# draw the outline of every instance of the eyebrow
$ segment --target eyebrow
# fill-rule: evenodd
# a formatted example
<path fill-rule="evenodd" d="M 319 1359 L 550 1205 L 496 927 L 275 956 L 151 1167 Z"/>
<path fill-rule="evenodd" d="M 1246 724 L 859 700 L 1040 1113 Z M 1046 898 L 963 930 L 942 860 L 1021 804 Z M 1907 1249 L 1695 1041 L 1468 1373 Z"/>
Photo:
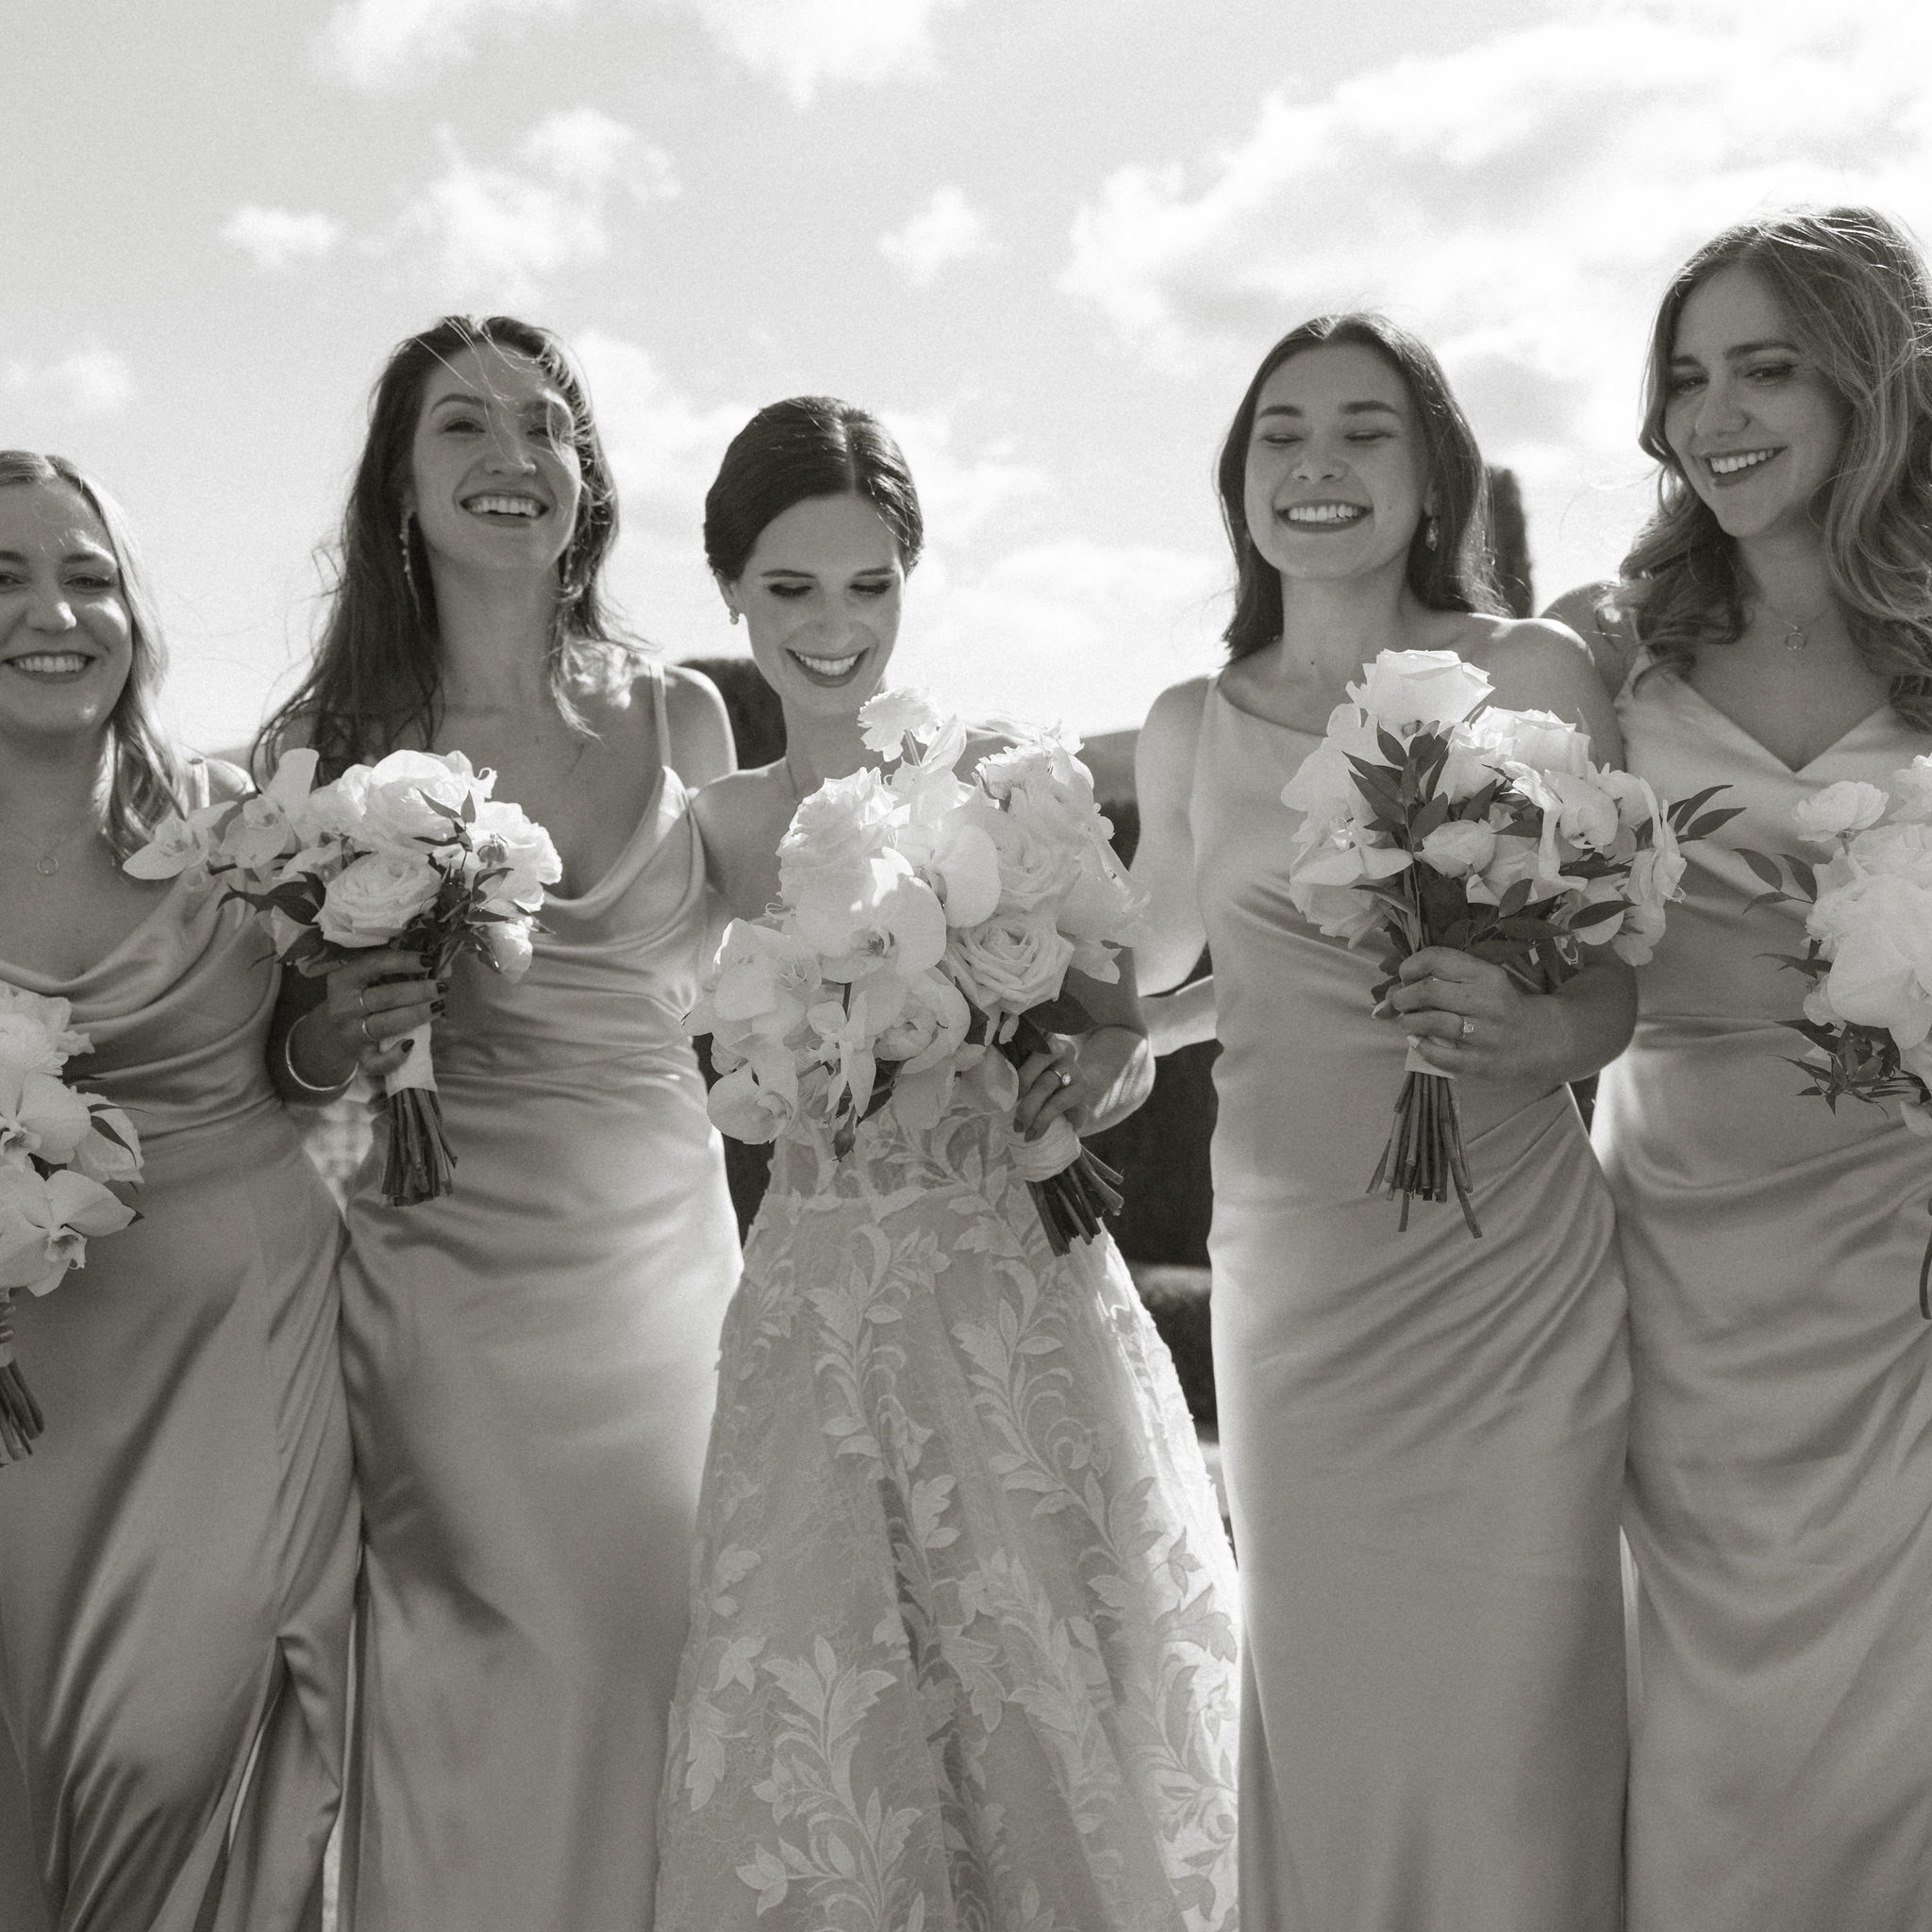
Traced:
<path fill-rule="evenodd" d="M 1783 339 L 1773 338 L 1754 341 L 1732 346 L 1723 352 L 1727 360 L 1768 350 L 1777 350 L 1795 355 L 1800 352 L 1796 344 Z M 1675 352 L 1671 358 L 1673 363 L 1701 360 L 1697 357 L 1687 352 Z"/>
<path fill-rule="evenodd" d="M 1400 417 L 1401 411 L 1397 407 L 1381 401 L 1365 400 L 1348 402 L 1341 405 L 1340 413 L 1345 416 L 1371 413 L 1384 413 Z M 1276 403 L 1257 411 L 1257 421 L 1272 416 L 1302 417 L 1305 412 L 1297 406 Z"/>
<path fill-rule="evenodd" d="M 103 548 L 91 548 L 67 552 L 58 560 L 63 565 L 76 562 L 104 563 L 118 568 L 118 563 L 110 551 Z M 0 549 L 0 560 L 11 563 L 29 563 L 33 560 L 27 554 L 15 550 Z"/>
<path fill-rule="evenodd" d="M 559 392 L 545 391 L 522 407 L 528 410 L 558 411 L 568 417 L 571 413 L 569 403 Z M 471 391 L 458 390 L 446 392 L 433 400 L 428 407 L 433 409 L 454 403 L 463 403 L 480 408 L 487 408 L 490 399 Z"/>

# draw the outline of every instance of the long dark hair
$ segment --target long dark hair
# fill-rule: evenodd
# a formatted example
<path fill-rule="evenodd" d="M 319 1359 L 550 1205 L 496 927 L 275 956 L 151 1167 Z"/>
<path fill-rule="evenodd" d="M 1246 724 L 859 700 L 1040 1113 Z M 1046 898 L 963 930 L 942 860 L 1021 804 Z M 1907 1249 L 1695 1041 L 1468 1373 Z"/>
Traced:
<path fill-rule="evenodd" d="M 129 617 L 131 655 L 127 677 L 108 723 L 111 742 L 111 774 L 105 832 L 117 857 L 124 858 L 146 842 L 164 817 L 190 809 L 183 764 L 154 716 L 168 656 L 142 564 L 125 511 L 106 491 L 65 457 L 17 450 L 0 450 L 0 487 L 66 487 L 80 496 L 100 522 L 117 563 L 121 596 Z"/>
<path fill-rule="evenodd" d="M 815 497 L 858 494 L 872 504 L 897 541 L 904 570 L 911 571 L 923 547 L 924 526 L 917 492 L 903 453 L 888 430 L 865 409 L 831 397 L 801 395 L 763 407 L 730 441 L 705 501 L 704 541 L 708 563 L 720 583 L 737 583 L 764 527 L 795 504 Z"/>
<path fill-rule="evenodd" d="M 1823 536 L 1831 587 L 1860 657 L 1888 684 L 1892 707 L 1914 728 L 1932 729 L 1932 291 L 1923 257 L 1905 230 L 1873 208 L 1851 206 L 1821 209 L 1796 208 L 1735 225 L 1698 249 L 1674 276 L 1659 307 L 1649 345 L 1641 445 L 1659 464 L 1658 506 L 1624 559 L 1615 603 L 1632 613 L 1637 638 L 1651 650 L 1652 668 L 1687 673 L 1702 645 L 1735 643 L 1748 622 L 1734 544 L 1685 476 L 1664 432 L 1673 350 L 1681 311 L 1693 291 L 1720 270 L 1741 267 L 1758 277 L 1779 305 L 1794 336 L 1846 409 L 1847 425 L 1837 470 L 1823 494 Z"/>
<path fill-rule="evenodd" d="M 566 724 L 586 730 L 575 700 L 589 688 L 616 688 L 631 675 L 641 646 L 615 634 L 597 577 L 618 533 L 615 483 L 596 431 L 585 385 L 561 340 L 547 329 L 509 317 L 452 315 L 397 345 L 375 386 L 367 435 L 345 509 L 327 612 L 310 672 L 299 690 L 269 718 L 257 743 L 257 767 L 272 763 L 291 741 L 306 741 L 318 750 L 325 774 L 393 749 L 413 731 L 427 745 L 439 724 L 441 645 L 429 559 L 415 518 L 405 519 L 412 444 L 426 385 L 436 371 L 467 349 L 487 345 L 529 358 L 556 387 L 568 404 L 583 485 L 575 527 L 562 558 L 547 660 L 550 691 Z"/>
<path fill-rule="evenodd" d="M 1435 545 L 1428 543 L 1430 519 L 1420 520 L 1406 558 L 1407 587 L 1426 608 L 1448 611 L 1499 611 L 1486 534 L 1484 466 L 1475 438 L 1433 352 L 1415 335 L 1371 310 L 1316 316 L 1287 334 L 1261 358 L 1221 446 L 1216 475 L 1223 519 L 1232 547 L 1237 572 L 1235 609 L 1224 635 L 1231 662 L 1271 644 L 1282 633 L 1283 610 L 1279 573 L 1257 552 L 1247 525 L 1244 505 L 1246 464 L 1260 391 L 1273 374 L 1297 354 L 1324 345 L 1360 346 L 1378 354 L 1404 381 L 1422 438 L 1424 492 L 1433 485 Z"/>

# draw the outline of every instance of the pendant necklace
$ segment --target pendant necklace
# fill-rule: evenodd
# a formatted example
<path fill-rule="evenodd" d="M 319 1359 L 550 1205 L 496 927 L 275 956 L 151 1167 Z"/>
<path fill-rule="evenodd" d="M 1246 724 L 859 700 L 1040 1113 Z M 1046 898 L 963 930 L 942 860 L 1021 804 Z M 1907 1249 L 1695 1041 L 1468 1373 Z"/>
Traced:
<path fill-rule="evenodd" d="M 35 872 L 43 877 L 54 877 L 59 870 L 58 853 L 62 847 L 78 835 L 74 831 L 69 831 L 42 852 L 33 861 Z"/>
<path fill-rule="evenodd" d="M 1807 649 L 1810 640 L 1807 631 L 1834 608 L 1835 600 L 1828 598 L 1825 604 L 1805 620 L 1803 624 L 1794 623 L 1759 592 L 1757 598 L 1757 606 L 1784 628 L 1783 645 L 1788 652 L 1800 653 Z"/>

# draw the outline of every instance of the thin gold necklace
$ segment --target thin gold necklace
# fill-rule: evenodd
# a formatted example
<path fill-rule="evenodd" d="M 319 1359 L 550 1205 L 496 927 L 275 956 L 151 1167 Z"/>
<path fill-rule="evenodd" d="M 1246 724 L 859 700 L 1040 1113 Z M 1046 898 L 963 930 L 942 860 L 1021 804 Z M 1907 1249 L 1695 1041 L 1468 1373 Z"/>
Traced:
<path fill-rule="evenodd" d="M 1801 624 L 1793 622 L 1774 605 L 1760 591 L 1756 595 L 1756 604 L 1784 628 L 1783 645 L 1788 652 L 1798 653 L 1805 651 L 1810 642 L 1808 631 L 1835 608 L 1835 597 L 1828 593 L 1825 603 Z"/>
<path fill-rule="evenodd" d="M 59 870 L 58 853 L 63 846 L 81 834 L 79 830 L 70 830 L 42 851 L 34 860 L 34 869 L 42 877 L 54 877 Z M 89 828 L 95 837 L 103 836 L 98 827 Z M 17 837 L 17 842 L 27 847 L 27 841 Z"/>

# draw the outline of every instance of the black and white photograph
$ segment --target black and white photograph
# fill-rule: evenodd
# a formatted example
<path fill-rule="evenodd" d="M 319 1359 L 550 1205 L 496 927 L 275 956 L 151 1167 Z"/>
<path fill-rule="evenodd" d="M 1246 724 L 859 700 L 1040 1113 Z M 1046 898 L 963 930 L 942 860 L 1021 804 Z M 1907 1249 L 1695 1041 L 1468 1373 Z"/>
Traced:
<path fill-rule="evenodd" d="M 1213 0 L 14 0 L 0 16 L 0 1932 L 1932 1932 L 1932 13 L 1842 0 L 1401 0 L 1362 8 Z"/>

